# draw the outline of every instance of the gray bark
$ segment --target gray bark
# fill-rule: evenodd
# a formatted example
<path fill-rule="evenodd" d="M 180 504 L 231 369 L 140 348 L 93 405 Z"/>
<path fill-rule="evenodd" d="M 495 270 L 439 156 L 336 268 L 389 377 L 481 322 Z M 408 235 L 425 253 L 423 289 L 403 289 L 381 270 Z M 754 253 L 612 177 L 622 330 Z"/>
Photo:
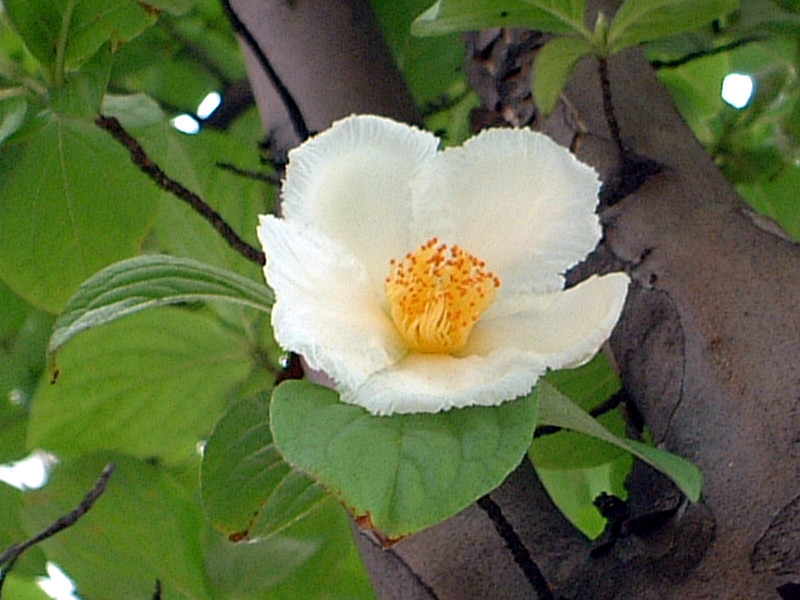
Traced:
<path fill-rule="evenodd" d="M 641 53 L 632 49 L 610 60 L 610 79 L 623 141 L 633 151 L 663 164 L 663 170 L 603 213 L 605 243 L 581 271 L 626 269 L 634 281 L 624 314 L 611 342 L 624 383 L 660 446 L 698 462 L 707 477 L 703 498 L 646 535 L 631 535 L 621 539 L 606 557 L 590 558 L 591 545 L 566 522 L 548 499 L 529 465 L 524 464 L 492 496 L 521 538 L 557 598 L 604 599 L 798 598 L 783 585 L 800 583 L 800 248 L 760 225 L 687 128 Z M 411 100 L 363 2 L 308 0 L 285 1 L 236 0 L 232 7 L 261 43 L 313 129 L 322 129 L 336 118 L 352 112 L 378 113 L 409 121 L 417 118 Z M 474 505 L 454 518 L 383 551 L 362 534 L 355 535 L 379 597 L 389 599 L 533 598 L 537 597 L 484 512 Z M 612 180 L 619 167 L 603 113 L 595 62 L 582 62 L 556 115 L 539 125 Z M 648 468 L 638 465 L 629 481 L 634 516 L 674 507 L 680 498 L 671 484 Z M 252 59 L 251 78 L 265 124 L 287 146 L 294 142 L 281 106 Z"/>

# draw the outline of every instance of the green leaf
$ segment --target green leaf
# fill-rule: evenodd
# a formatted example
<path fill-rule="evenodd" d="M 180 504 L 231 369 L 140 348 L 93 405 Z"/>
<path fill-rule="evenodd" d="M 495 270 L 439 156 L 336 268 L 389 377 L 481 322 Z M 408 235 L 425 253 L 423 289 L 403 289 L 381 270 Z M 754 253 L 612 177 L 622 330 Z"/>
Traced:
<path fill-rule="evenodd" d="M 217 425 L 204 450 L 201 475 L 202 497 L 206 514 L 213 526 L 228 537 L 236 540 L 265 538 L 287 527 L 313 509 L 326 495 L 324 490 L 309 477 L 293 469 L 286 463 L 274 444 L 269 424 L 269 401 L 259 398 L 252 398 L 239 403 L 230 410 Z"/>
<path fill-rule="evenodd" d="M 0 101 L 0 144 L 1 146 L 4 142 L 21 128 L 25 121 L 28 107 L 26 100 L 21 97 L 13 97 Z"/>
<path fill-rule="evenodd" d="M 658 77 L 666 86 L 679 111 L 696 136 L 707 146 L 715 143 L 716 136 L 715 130 L 720 128 L 715 125 L 715 120 L 727 106 L 722 99 L 720 92 L 724 76 L 733 71 L 730 54 L 718 53 L 691 61 L 677 68 L 658 70 Z"/>
<path fill-rule="evenodd" d="M 548 115 L 553 111 L 575 67 L 580 59 L 593 51 L 592 45 L 586 39 L 570 37 L 558 37 L 546 43 L 540 50 L 536 58 L 535 74 L 533 86 L 534 99 L 539 110 Z"/>
<path fill-rule="evenodd" d="M 277 535 L 265 540 L 258 540 L 243 544 L 235 544 L 219 537 L 209 544 L 206 554 L 206 574 L 215 592 L 214 597 L 235 600 L 240 600 L 264 598 L 265 590 L 281 583 L 293 574 L 313 556 L 318 553 L 323 544 L 320 538 L 299 538 Z"/>
<path fill-rule="evenodd" d="M 694 0 L 625 0 L 616 13 L 608 31 L 608 46 L 610 54 L 614 54 L 625 48 L 649 41 L 698 28 L 709 23 L 715 19 L 731 12 L 739 6 L 739 0 L 705 0 L 701 2 Z"/>
<path fill-rule="evenodd" d="M 495 407 L 473 407 L 434 414 L 418 414 L 375 417 L 360 407 L 341 403 L 337 392 L 303 381 L 286 381 L 274 389 L 271 407 L 271 421 L 275 442 L 289 463 L 311 474 L 341 500 L 351 513 L 365 520 L 388 538 L 397 538 L 431 526 L 455 514 L 498 486 L 518 464 L 530 444 L 537 413 L 537 401 L 531 396 Z"/>
<path fill-rule="evenodd" d="M 758 212 L 777 221 L 786 232 L 796 241 L 800 244 L 800 203 L 797 196 L 797 191 L 800 185 L 800 168 L 792 165 L 786 165 L 776 176 L 751 183 L 740 184 L 737 189 Z"/>
<path fill-rule="evenodd" d="M 25 493 L 3 482 L 0 482 L 0 522 L 0 555 L 12 545 L 20 543 L 26 540 L 31 536 L 24 530 L 21 518 Z M 35 576 L 44 574 L 46 561 L 44 553 L 41 548 L 34 546 L 26 551 L 14 566 L 13 573 L 18 575 Z M 0 572 L 9 565 L 5 564 L 0 566 Z M 8 598 L 17 598 L 13 594 L 9 593 Z"/>
<path fill-rule="evenodd" d="M 0 355 L 0 463 L 22 458 L 28 452 L 25 443 L 28 424 L 28 414 L 33 396 L 45 365 L 43 353 L 52 327 L 53 317 L 30 306 L 0 282 Z"/>
<path fill-rule="evenodd" d="M 557 433 L 535 438 L 528 453 L 536 469 L 563 470 L 593 469 L 627 454 L 626 450 L 593 437 L 589 437 L 577 432 L 566 430 Z M 584 410 L 588 411 L 600 405 L 622 388 L 617 374 L 607 356 L 601 351 L 590 362 L 578 368 L 549 372 L 543 380 L 555 387 L 558 391 Z M 598 421 L 615 435 L 623 436 L 626 429 L 626 423 L 619 411 L 615 410 L 606 413 L 599 417 Z M 555 503 L 559 504 L 559 498 L 554 498 Z"/>
<path fill-rule="evenodd" d="M 108 86 L 112 63 L 112 54 L 107 44 L 82 66 L 81 70 L 69 76 L 65 84 L 51 91 L 51 105 L 54 111 L 60 114 L 81 118 L 93 119 L 98 116 L 102 100 Z"/>
<path fill-rule="evenodd" d="M 39 119 L 42 126 L 37 132 L 17 142 L 3 145 L 0 163 L 0 220 L 3 224 L 3 234 L 0 238 L 0 277 L 18 294 L 35 306 L 54 313 L 59 312 L 78 285 L 101 268 L 113 262 L 139 253 L 141 242 L 155 215 L 157 188 L 135 168 L 124 148 L 91 122 L 63 117 L 48 113 Z"/>
<path fill-rule="evenodd" d="M 204 199 L 246 241 L 260 249 L 256 234 L 257 216 L 268 212 L 277 193 L 275 186 L 230 172 L 219 167 L 218 163 L 227 163 L 256 172 L 265 172 L 263 165 L 259 164 L 257 139 L 263 134 L 257 112 L 239 118 L 249 123 L 248 132 L 252 137 L 244 139 L 230 130 L 226 133 L 205 129 L 197 135 L 189 136 L 178 132 L 166 122 L 143 133 L 141 140 L 152 156 L 166 171 Z M 244 258 L 230 247 L 215 229 L 185 203 L 165 194 L 154 230 L 154 239 L 170 254 L 190 257 L 237 272 L 254 280 L 263 281 L 263 272 L 259 265 Z"/>
<path fill-rule="evenodd" d="M 552 470 L 570 470 L 591 469 L 610 462 L 627 453 L 627 450 L 594 437 L 590 437 L 575 431 L 565 430 L 560 432 L 535 438 L 528 455 L 536 467 Z M 597 421 L 614 435 L 623 437 L 626 426 L 624 419 L 617 410 L 598 417 Z"/>
<path fill-rule="evenodd" d="M 584 25 L 585 0 L 438 0 L 412 23 L 411 30 L 414 35 L 425 36 L 484 29 L 495 27 L 522 27 L 554 33 L 572 33 L 591 39 L 591 34 Z"/>
<path fill-rule="evenodd" d="M 613 459 L 593 467 L 574 469 L 549 469 L 536 465 L 536 472 L 547 492 L 567 519 L 590 539 L 595 539 L 601 535 L 606 527 L 607 521 L 592 502 L 603 492 L 625 499 L 628 495 L 624 484 L 633 464 L 633 457 L 626 451 Z"/>
<path fill-rule="evenodd" d="M 43 590 L 34 579 L 29 579 L 17 576 L 12 572 L 6 579 L 3 586 L 3 592 L 10 598 L 17 600 L 50 600 L 53 598 Z"/>
<path fill-rule="evenodd" d="M 529 451 L 529 456 L 543 485 L 561 512 L 589 538 L 596 538 L 605 528 L 606 520 L 592 503 L 602 491 L 626 499 L 627 493 L 624 484 L 634 460 L 628 451 L 596 438 L 568 430 L 563 430 L 556 433 L 535 438 Z M 601 352 L 590 362 L 578 368 L 548 373 L 544 380 L 585 410 L 590 410 L 600 405 L 621 389 L 621 383 L 607 356 Z M 626 423 L 618 409 L 599 416 L 598 421 L 617 436 L 625 435 Z"/>
<path fill-rule="evenodd" d="M 617 437 L 599 423 L 546 381 L 539 381 L 533 395 L 539 399 L 539 424 L 557 426 L 586 434 L 622 448 L 663 473 L 672 479 L 678 487 L 692 502 L 699 501 L 702 485 L 702 473 L 698 467 L 686 459 L 667 452 L 635 441 Z"/>
<path fill-rule="evenodd" d="M 156 14 L 142 3 L 125 0 L 42 0 L 35 2 L 28 0 L 5 0 L 3 4 L 12 22 L 32 54 L 50 71 L 68 69 L 73 69 L 90 57 L 105 43 L 110 41 L 113 47 L 131 40 L 156 21 Z"/>
<path fill-rule="evenodd" d="M 150 8 L 170 13 L 174 15 L 182 15 L 192 8 L 195 3 L 195 0 L 148 0 L 146 3 Z"/>
<path fill-rule="evenodd" d="M 217 163 L 223 162 L 254 171 L 262 171 L 257 150 L 262 129 L 257 113 L 253 111 L 239 118 L 236 127 L 231 127 L 226 133 L 205 129 L 197 135 L 185 135 L 175 130 L 152 99 L 143 95 L 106 97 L 103 106 L 104 114 L 116 116 L 128 130 L 142 145 L 150 158 L 172 177 L 203 198 L 249 244 L 259 247 L 256 232 L 257 215 L 268 212 L 276 192 L 274 186 L 221 169 Z M 185 203 L 163 191 L 151 242 L 162 251 L 175 255 L 190 257 L 208 264 L 228 269 L 259 281 L 264 280 L 260 266 L 235 252 L 212 226 Z M 245 128 L 246 136 L 238 131 L 240 124 Z"/>
<path fill-rule="evenodd" d="M 74 579 L 82 598 L 112 598 L 116 600 L 139 600 L 152 597 L 156 579 L 162 582 L 162 598 L 201 600 L 211 598 L 206 589 L 201 540 L 205 527 L 197 504 L 181 485 L 161 468 L 116 453 L 104 453 L 63 460 L 53 472 L 50 482 L 42 490 L 26 493 L 24 515 L 30 533 L 40 531 L 74 509 L 95 483 L 105 465 L 114 461 L 116 467 L 105 492 L 79 522 L 42 543 L 49 559 L 57 563 Z"/>
<path fill-rule="evenodd" d="M 52 355 L 77 334 L 90 328 L 105 324 L 146 309 L 173 304 L 208 301 L 223 301 L 268 312 L 274 299 L 268 287 L 236 274 L 194 260 L 163 255 L 144 255 L 116 263 L 97 273 L 79 287 L 56 322 L 48 347 L 48 354 Z"/>
<path fill-rule="evenodd" d="M 224 16 L 218 22 L 195 11 L 179 19 L 167 17 L 162 18 L 163 26 L 153 27 L 144 32 L 134 43 L 124 45 L 116 52 L 112 85 L 116 89 L 137 91 L 156 98 L 160 104 L 176 112 L 184 111 L 194 113 L 202 99 L 211 91 L 222 92 L 233 82 L 244 79 L 246 74 L 239 47 L 230 29 L 230 24 Z"/>
<path fill-rule="evenodd" d="M 606 401 L 622 387 L 617 372 L 605 352 L 598 352 L 592 360 L 580 367 L 549 372 L 544 376 L 544 380 L 553 385 L 560 392 L 568 397 L 585 410 L 591 410 Z"/>
<path fill-rule="evenodd" d="M 270 588 L 268 593 L 261 596 L 270 600 L 295 600 L 302 599 L 325 600 L 375 600 L 375 596 L 353 538 L 352 522 L 337 502 L 328 497 L 318 508 L 286 530 L 285 535 L 297 540 L 313 542 L 319 545 L 320 549 L 296 571 L 277 585 Z M 273 539 L 282 538 L 284 533 L 266 540 L 269 544 Z"/>
<path fill-rule="evenodd" d="M 372 5 L 380 24 L 385 38 L 418 104 L 421 105 L 461 94 L 468 88 L 461 66 L 464 59 L 464 43 L 460 36 L 453 35 L 422 38 L 410 35 L 411 23 L 426 7 L 430 0 L 408 0 L 404 2 L 373 0 Z M 432 131 L 438 129 L 427 124 L 427 128 Z"/>
<path fill-rule="evenodd" d="M 157 457 L 170 464 L 181 463 L 196 456 L 198 442 L 208 435 L 230 402 L 237 401 L 252 387 L 264 389 L 270 385 L 273 376 L 254 361 L 258 355 L 246 337 L 228 324 L 222 324 L 209 310 L 169 307 L 144 312 L 86 332 L 62 350 L 59 356 L 60 376 L 55 384 L 43 381 L 34 400 L 29 429 L 30 447 L 45 448 L 63 457 L 110 448 L 143 458 Z"/>

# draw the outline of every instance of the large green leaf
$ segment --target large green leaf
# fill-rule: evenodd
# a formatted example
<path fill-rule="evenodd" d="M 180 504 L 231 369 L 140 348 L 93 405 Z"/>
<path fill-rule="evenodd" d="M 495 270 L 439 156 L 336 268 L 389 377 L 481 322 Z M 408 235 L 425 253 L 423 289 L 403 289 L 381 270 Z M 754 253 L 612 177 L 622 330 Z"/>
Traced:
<path fill-rule="evenodd" d="M 104 266 L 139 252 L 141 242 L 155 215 L 157 189 L 133 166 L 127 153 L 118 143 L 91 122 L 47 114 L 40 118 L 42 127 L 37 133 L 17 142 L 3 145 L 0 163 L 0 221 L 3 225 L 3 234 L 0 238 L 0 276 L 13 290 L 35 306 L 54 313 L 59 312 L 79 284 Z"/>
<path fill-rule="evenodd" d="M 591 35 L 584 25 L 585 0 L 438 0 L 414 21 L 411 30 L 414 35 L 424 36 L 484 29 L 495 27 L 524 27 L 554 33 L 567 33 L 576 34 L 589 39 Z"/>
<path fill-rule="evenodd" d="M 557 37 L 547 43 L 540 49 L 536 59 L 535 78 L 533 86 L 534 98 L 538 109 L 546 115 L 552 113 L 575 67 L 580 59 L 593 51 L 593 45 L 583 38 L 567 37 Z"/>
<path fill-rule="evenodd" d="M 92 55 L 106 42 L 118 45 L 131 40 L 156 21 L 156 14 L 143 3 L 126 0 L 32 0 L 3 0 L 4 8 L 32 54 L 49 70 L 56 69 L 73 68 Z"/>
<path fill-rule="evenodd" d="M 617 437 L 548 382 L 540 381 L 537 385 L 533 395 L 539 399 L 539 424 L 557 426 L 583 433 L 624 449 L 671 478 L 686 496 L 694 502 L 699 500 L 702 487 L 702 473 L 698 467 L 686 459 L 636 441 Z"/>
<path fill-rule="evenodd" d="M 270 588 L 268 593 L 261 596 L 270 600 L 295 600 L 302 599 L 325 600 L 374 600 L 375 596 L 353 539 L 352 523 L 338 503 L 329 497 L 316 509 L 282 533 L 265 541 L 268 543 L 285 535 L 293 539 L 317 543 L 320 547 L 318 551 L 282 582 Z"/>
<path fill-rule="evenodd" d="M 324 490 L 306 475 L 294 470 L 286 463 L 274 444 L 269 424 L 269 401 L 258 397 L 243 401 L 232 408 L 217 425 L 204 450 L 201 476 L 202 494 L 206 515 L 214 526 L 228 537 L 236 540 L 265 538 L 285 528 L 314 508 L 325 496 Z"/>
<path fill-rule="evenodd" d="M 519 463 L 530 443 L 537 414 L 536 398 L 531 396 L 496 407 L 473 407 L 434 414 L 418 414 L 375 417 L 360 407 L 341 403 L 337 392 L 303 381 L 287 381 L 277 387 L 273 393 L 270 417 L 275 441 L 288 462 L 312 475 L 328 488 L 355 516 L 363 519 L 389 538 L 397 538 L 433 525 L 455 514 L 498 486 Z"/>
<path fill-rule="evenodd" d="M 79 287 L 56 322 L 47 352 L 53 354 L 74 336 L 87 329 L 108 323 L 143 310 L 160 306 L 203 301 L 223 301 L 269 312 L 273 299 L 271 291 L 265 284 L 256 283 L 237 274 L 189 259 L 160 255 L 144 255 L 116 263 L 97 273 Z"/>
<path fill-rule="evenodd" d="M 87 600 L 111 598 L 115 600 L 140 600 L 152 597 L 156 579 L 161 580 L 164 600 L 203 600 L 211 597 L 206 590 L 203 555 L 201 542 L 205 527 L 197 504 L 181 485 L 161 468 L 120 454 L 104 453 L 63 460 L 54 471 L 50 483 L 40 490 L 26 494 L 24 516 L 30 533 L 38 532 L 73 510 L 92 487 L 106 464 L 113 462 L 117 465 L 105 493 L 80 521 L 42 544 L 49 558 L 61 566 L 77 583 L 81 597 Z"/>
<path fill-rule="evenodd" d="M 56 383 L 42 382 L 35 398 L 29 426 L 29 445 L 67 456 L 103 449 L 116 449 L 141 458 L 156 457 L 170 463 L 179 463 L 195 456 L 198 442 L 208 434 L 224 412 L 227 404 L 251 393 L 250 389 L 267 388 L 273 375 L 256 364 L 258 354 L 244 335 L 229 325 L 223 324 L 209 310 L 171 307 L 147 311 L 86 332 L 62 350 L 58 359 L 60 375 Z"/>
<path fill-rule="evenodd" d="M 706 0 L 699 2 L 695 0 L 625 0 L 616 13 L 608 31 L 608 47 L 611 55 L 627 47 L 701 27 L 717 18 L 733 11 L 738 7 L 739 0 Z"/>

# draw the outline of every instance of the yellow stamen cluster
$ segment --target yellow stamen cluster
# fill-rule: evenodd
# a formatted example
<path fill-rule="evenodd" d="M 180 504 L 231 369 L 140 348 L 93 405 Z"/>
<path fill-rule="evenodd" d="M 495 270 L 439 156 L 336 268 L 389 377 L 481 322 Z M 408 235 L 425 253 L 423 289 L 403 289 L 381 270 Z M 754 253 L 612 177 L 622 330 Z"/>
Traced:
<path fill-rule="evenodd" d="M 501 282 L 495 274 L 487 270 L 485 262 L 456 245 L 449 247 L 433 237 L 415 252 L 409 253 L 400 261 L 392 258 L 390 272 L 384 283 L 390 306 L 391 316 L 397 329 L 411 349 L 425 353 L 453 353 L 464 347 L 475 324 L 493 301 Z"/>

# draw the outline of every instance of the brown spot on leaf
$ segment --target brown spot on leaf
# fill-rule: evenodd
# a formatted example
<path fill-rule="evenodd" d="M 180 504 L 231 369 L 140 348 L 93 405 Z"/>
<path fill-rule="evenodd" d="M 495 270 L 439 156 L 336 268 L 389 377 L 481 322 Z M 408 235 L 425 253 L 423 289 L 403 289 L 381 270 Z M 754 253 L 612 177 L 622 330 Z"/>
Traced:
<path fill-rule="evenodd" d="M 238 543 L 249 539 L 249 533 L 248 529 L 243 531 L 233 533 L 228 536 L 229 541 L 234 543 Z"/>

